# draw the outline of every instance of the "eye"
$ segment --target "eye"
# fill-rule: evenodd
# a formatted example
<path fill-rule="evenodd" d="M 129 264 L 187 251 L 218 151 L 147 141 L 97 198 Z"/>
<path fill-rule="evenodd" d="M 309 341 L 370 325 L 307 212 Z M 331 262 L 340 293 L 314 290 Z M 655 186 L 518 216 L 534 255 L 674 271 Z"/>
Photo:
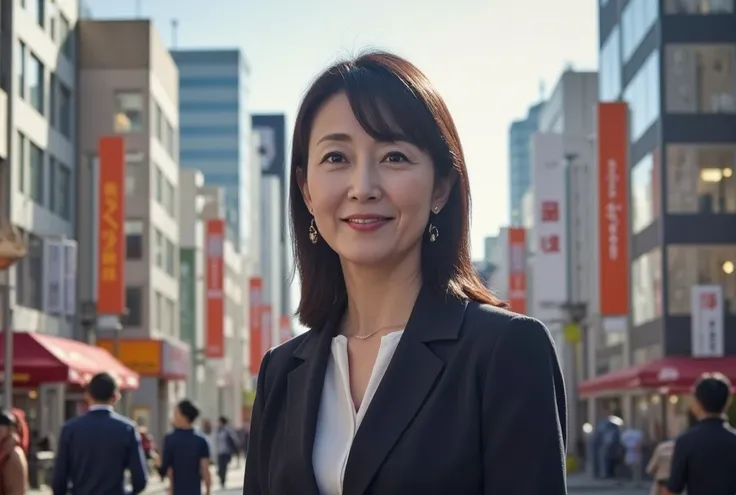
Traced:
<path fill-rule="evenodd" d="M 334 164 L 345 163 L 347 160 L 343 154 L 338 152 L 330 152 L 325 155 L 320 163 L 332 163 Z"/>
<path fill-rule="evenodd" d="M 384 161 L 386 161 L 390 163 L 400 163 L 409 162 L 408 158 L 402 153 L 398 152 L 390 152 L 385 156 Z"/>

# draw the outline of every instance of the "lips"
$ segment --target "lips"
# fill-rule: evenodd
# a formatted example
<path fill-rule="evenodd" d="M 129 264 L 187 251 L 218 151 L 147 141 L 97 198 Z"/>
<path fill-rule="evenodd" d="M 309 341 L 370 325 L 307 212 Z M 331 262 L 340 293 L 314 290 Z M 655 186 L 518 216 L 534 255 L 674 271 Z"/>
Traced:
<path fill-rule="evenodd" d="M 351 217 L 343 220 L 349 223 L 360 224 L 370 224 L 384 222 L 391 219 L 388 217 L 378 217 L 360 218 L 356 218 Z"/>

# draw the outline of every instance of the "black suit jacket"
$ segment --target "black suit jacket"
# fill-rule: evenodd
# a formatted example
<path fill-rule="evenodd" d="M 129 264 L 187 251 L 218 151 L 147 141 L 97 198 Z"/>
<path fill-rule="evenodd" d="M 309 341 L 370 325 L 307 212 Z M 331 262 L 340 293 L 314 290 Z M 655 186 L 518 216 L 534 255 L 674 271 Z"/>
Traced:
<path fill-rule="evenodd" d="M 461 494 L 466 495 L 565 495 L 566 413 L 564 384 L 550 334 L 539 321 L 490 306 L 460 300 L 426 288 L 421 291 L 409 321 L 392 360 L 358 430 L 349 455 L 343 485 L 343 495 Z M 325 328 L 310 331 L 266 353 L 260 369 L 251 425 L 251 439 L 243 495 L 319 495 L 311 461 L 318 412 L 331 344 L 343 309 L 339 307 Z"/>
<path fill-rule="evenodd" d="M 76 495 L 121 495 L 125 493 L 124 472 L 128 470 L 131 476 L 132 494 L 139 494 L 145 489 L 147 482 L 147 472 L 139 435 L 135 426 L 130 420 L 106 409 L 93 410 L 66 423 L 62 429 L 55 458 L 52 486 L 54 495 L 65 495 L 69 493 Z M 73 487 L 68 489 L 69 481 Z"/>

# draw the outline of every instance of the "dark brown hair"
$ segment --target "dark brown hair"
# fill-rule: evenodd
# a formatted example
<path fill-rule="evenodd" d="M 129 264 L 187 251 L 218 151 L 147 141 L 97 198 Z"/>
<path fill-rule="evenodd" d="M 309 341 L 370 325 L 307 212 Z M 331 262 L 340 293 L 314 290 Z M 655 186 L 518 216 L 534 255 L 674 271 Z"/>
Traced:
<path fill-rule="evenodd" d="M 306 176 L 310 135 L 315 116 L 329 98 L 341 92 L 346 94 L 357 120 L 369 135 L 379 141 L 407 141 L 419 147 L 432 157 L 437 177 L 441 179 L 456 174 L 456 180 L 444 209 L 437 215 L 431 213 L 431 222 L 439 229 L 439 238 L 432 244 L 426 235 L 422 244 L 422 281 L 457 297 L 503 307 L 507 305 L 492 295 L 482 283 L 471 262 L 469 240 L 470 194 L 466 165 L 456 127 L 444 102 L 423 73 L 407 60 L 385 52 L 369 52 L 353 60 L 342 61 L 324 71 L 309 88 L 300 106 L 293 133 L 289 195 L 292 236 L 297 269 L 301 280 L 301 297 L 297 313 L 302 324 L 317 331 L 325 324 L 335 305 L 344 303 L 347 295 L 338 255 L 322 240 L 313 245 L 309 238 L 309 228 L 312 218 L 304 201 L 298 182 L 299 169 Z"/>

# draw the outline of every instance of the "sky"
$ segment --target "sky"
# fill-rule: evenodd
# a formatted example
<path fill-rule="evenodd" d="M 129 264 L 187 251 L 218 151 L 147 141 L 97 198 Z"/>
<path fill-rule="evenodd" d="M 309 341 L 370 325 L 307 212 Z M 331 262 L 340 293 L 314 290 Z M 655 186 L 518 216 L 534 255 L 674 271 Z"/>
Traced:
<path fill-rule="evenodd" d="M 252 112 L 285 112 L 288 126 L 292 126 L 301 95 L 319 71 L 338 59 L 356 54 L 367 48 L 387 49 L 407 58 L 424 71 L 443 96 L 455 120 L 466 155 L 473 198 L 472 239 L 474 259 L 483 258 L 483 237 L 494 234 L 508 222 L 508 127 L 513 120 L 524 117 L 529 106 L 539 101 L 543 90 L 548 97 L 564 67 L 570 65 L 575 69 L 588 70 L 597 68 L 597 1 L 591 0 L 211 0 L 85 0 L 95 18 L 151 18 L 166 45 L 178 48 L 241 48 L 251 68 L 251 99 L 248 104 Z M 178 29 L 173 37 L 172 19 L 178 20 Z"/>

